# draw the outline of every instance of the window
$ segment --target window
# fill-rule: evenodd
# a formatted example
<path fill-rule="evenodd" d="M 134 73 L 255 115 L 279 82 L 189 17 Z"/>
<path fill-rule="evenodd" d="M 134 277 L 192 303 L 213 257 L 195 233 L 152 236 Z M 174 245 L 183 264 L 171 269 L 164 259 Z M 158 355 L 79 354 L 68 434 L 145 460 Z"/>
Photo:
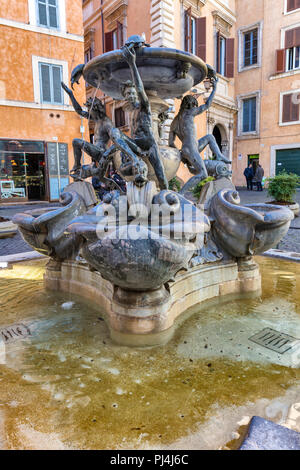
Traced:
<path fill-rule="evenodd" d="M 244 33 L 244 67 L 250 66 L 256 64 L 257 64 L 258 52 L 258 29 L 253 29 L 255 30 L 248 31 Z"/>
<path fill-rule="evenodd" d="M 300 68 L 299 56 L 300 52 L 300 46 L 296 46 L 296 47 L 291 48 L 286 51 L 286 71 L 298 69 Z"/>
<path fill-rule="evenodd" d="M 61 85 L 62 77 L 62 66 L 58 65 L 54 65 L 45 63 L 39 63 L 40 85 L 41 101 L 42 103 L 59 104 L 63 104 L 63 97 Z"/>
<path fill-rule="evenodd" d="M 190 8 L 184 12 L 184 50 L 198 56 L 203 60 L 206 61 L 206 17 L 194 18 L 191 14 L 191 8 Z"/>
<path fill-rule="evenodd" d="M 284 48 L 276 51 L 277 56 L 276 73 L 282 73 L 287 71 L 296 70 L 300 68 L 299 58 L 300 48 L 300 27 L 295 28 L 291 28 L 285 31 Z"/>
<path fill-rule="evenodd" d="M 90 61 L 93 57 L 93 51 L 91 47 L 86 50 L 85 49 L 84 60 L 85 64 Z"/>
<path fill-rule="evenodd" d="M 217 61 L 216 68 L 217 72 L 222 75 L 229 78 L 234 78 L 234 39 L 230 38 L 224 38 L 218 31 L 216 41 L 216 57 Z"/>
<path fill-rule="evenodd" d="M 217 68 L 217 72 L 224 76 L 225 76 L 226 62 L 226 40 L 224 37 L 220 36 L 218 41 L 217 50 L 218 59 Z"/>
<path fill-rule="evenodd" d="M 115 125 L 117 128 L 122 127 L 126 125 L 125 116 L 125 114 L 122 108 L 116 108 L 114 112 Z"/>
<path fill-rule="evenodd" d="M 108 52 L 116 49 L 120 49 L 124 44 L 124 41 L 123 26 L 121 23 L 117 22 L 117 28 L 110 32 L 105 33 L 105 37 L 104 52 Z"/>
<path fill-rule="evenodd" d="M 284 123 L 288 123 L 297 122 L 300 120 L 299 115 L 299 92 L 295 93 L 286 93 L 282 95 L 282 111 L 281 122 Z"/>
<path fill-rule="evenodd" d="M 300 0 L 287 0 L 287 12 L 289 12 L 297 9 L 300 8 Z"/>
<path fill-rule="evenodd" d="M 252 98 L 244 99 L 243 102 L 242 108 L 243 110 L 242 131 L 244 133 L 255 132 L 256 130 L 256 97 L 250 97 Z"/>
<path fill-rule="evenodd" d="M 58 13 L 58 0 L 37 0 L 37 10 L 38 23 L 40 26 L 44 26 L 50 28 L 59 28 Z"/>

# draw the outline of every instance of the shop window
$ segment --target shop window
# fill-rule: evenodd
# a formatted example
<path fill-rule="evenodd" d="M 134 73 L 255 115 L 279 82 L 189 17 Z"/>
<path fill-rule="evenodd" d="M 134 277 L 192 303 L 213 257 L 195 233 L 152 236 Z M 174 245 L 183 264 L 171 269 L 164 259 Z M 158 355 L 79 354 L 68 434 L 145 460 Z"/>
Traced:
<path fill-rule="evenodd" d="M 189 52 L 199 57 L 206 62 L 206 17 L 194 18 L 191 13 L 191 7 L 189 9 L 185 11 L 184 22 L 184 37 L 185 43 L 184 47 L 185 51 Z"/>
<path fill-rule="evenodd" d="M 62 77 L 62 66 L 44 63 L 39 63 L 40 85 L 41 101 L 42 103 L 59 104 L 63 104 L 63 97 L 61 85 Z"/>
<path fill-rule="evenodd" d="M 37 0 L 37 10 L 38 24 L 45 27 L 58 29 L 59 25 L 58 2 L 59 0 Z"/>

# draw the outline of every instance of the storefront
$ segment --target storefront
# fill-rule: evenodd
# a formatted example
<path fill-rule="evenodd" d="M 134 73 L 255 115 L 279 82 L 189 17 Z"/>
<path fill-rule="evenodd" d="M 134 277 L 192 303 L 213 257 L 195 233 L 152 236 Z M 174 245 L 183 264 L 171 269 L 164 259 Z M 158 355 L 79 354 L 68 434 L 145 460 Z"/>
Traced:
<path fill-rule="evenodd" d="M 44 200 L 55 201 L 59 199 L 59 195 L 64 188 L 69 182 L 68 146 L 64 143 L 52 142 L 0 139 L 0 202 L 13 202 L 33 200 Z"/>

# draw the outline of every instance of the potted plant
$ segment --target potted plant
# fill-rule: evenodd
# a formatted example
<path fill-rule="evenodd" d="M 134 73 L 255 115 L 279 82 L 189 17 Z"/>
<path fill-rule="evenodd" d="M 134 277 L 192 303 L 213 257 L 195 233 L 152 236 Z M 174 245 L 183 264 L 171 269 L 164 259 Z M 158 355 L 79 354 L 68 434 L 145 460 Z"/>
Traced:
<path fill-rule="evenodd" d="M 291 173 L 287 173 L 286 171 L 282 171 L 277 175 L 273 177 L 267 178 L 268 186 L 268 193 L 273 199 L 269 204 L 283 205 L 289 207 L 289 209 L 293 211 L 295 216 L 298 216 L 300 211 L 299 208 L 299 204 L 295 202 L 293 198 L 295 197 L 297 187 L 300 183 L 300 178 L 297 174 Z"/>
<path fill-rule="evenodd" d="M 194 187 L 192 192 L 194 197 L 199 201 L 202 190 L 204 186 L 208 183 L 212 181 L 215 181 L 215 178 L 212 176 L 208 176 L 208 177 L 199 182 L 195 187 Z"/>

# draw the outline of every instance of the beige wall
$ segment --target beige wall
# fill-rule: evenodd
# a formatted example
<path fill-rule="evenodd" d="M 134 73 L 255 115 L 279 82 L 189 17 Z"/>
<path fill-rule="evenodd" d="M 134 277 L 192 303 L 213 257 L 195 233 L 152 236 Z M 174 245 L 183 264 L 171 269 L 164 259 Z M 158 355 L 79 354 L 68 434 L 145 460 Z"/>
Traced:
<path fill-rule="evenodd" d="M 261 67 L 239 73 L 236 67 L 235 88 L 236 96 L 260 90 L 261 96 L 259 136 L 250 138 L 236 137 L 234 156 L 234 182 L 239 185 L 244 183 L 243 171 L 247 163 L 247 155 L 252 154 L 260 154 L 260 162 L 265 170 L 265 175 L 269 177 L 275 164 L 271 160 L 271 146 L 288 145 L 300 142 L 300 132 L 299 124 L 284 126 L 279 126 L 280 93 L 288 91 L 294 88 L 300 88 L 300 78 L 299 71 L 281 75 L 276 75 L 276 50 L 281 48 L 281 29 L 295 24 L 300 23 L 300 12 L 296 11 L 290 14 L 284 14 L 284 0 L 253 0 L 249 2 L 245 0 L 237 0 L 237 30 L 260 21 L 263 21 L 262 32 L 262 56 Z M 236 47 L 236 66 L 238 58 L 239 50 Z M 240 153 L 242 159 L 237 158 Z"/>
<path fill-rule="evenodd" d="M 72 69 L 79 63 L 83 63 L 83 51 L 82 0 L 65 0 L 66 31 L 49 31 L 45 28 L 39 28 L 34 25 L 29 24 L 29 0 L 15 0 L 8 2 L 4 0 L 0 0 L 0 48 L 1 60 L 0 83 L 0 118 L 1 124 L 0 139 L 11 138 L 29 140 L 56 141 L 68 144 L 69 163 L 70 169 L 74 163 L 72 147 L 72 139 L 81 137 L 80 129 L 81 119 L 74 111 L 67 98 L 64 105 L 57 105 L 53 106 L 37 102 L 34 90 L 34 84 L 36 80 L 35 71 L 33 67 L 33 56 L 40 57 L 46 60 L 61 61 L 65 63 L 66 77 L 67 82 L 70 77 Z M 75 89 L 76 98 L 82 103 L 85 98 L 85 88 L 83 83 Z"/>

